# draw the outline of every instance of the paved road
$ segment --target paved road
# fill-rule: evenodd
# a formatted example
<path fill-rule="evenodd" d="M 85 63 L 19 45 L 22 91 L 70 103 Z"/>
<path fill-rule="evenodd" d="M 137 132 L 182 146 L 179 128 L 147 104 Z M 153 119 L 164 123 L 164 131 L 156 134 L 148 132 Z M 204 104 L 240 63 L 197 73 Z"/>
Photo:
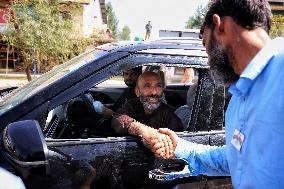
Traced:
<path fill-rule="evenodd" d="M 0 90 L 3 89 L 13 87 L 21 86 L 27 83 L 28 82 L 27 80 L 23 80 L 9 79 L 0 79 Z"/>
<path fill-rule="evenodd" d="M 22 73 L 10 73 L 8 74 L 0 73 L 0 90 L 3 89 L 12 87 L 16 87 L 21 86 L 27 83 L 28 83 L 26 75 Z M 36 74 L 36 76 L 32 75 L 32 77 L 38 77 Z"/>

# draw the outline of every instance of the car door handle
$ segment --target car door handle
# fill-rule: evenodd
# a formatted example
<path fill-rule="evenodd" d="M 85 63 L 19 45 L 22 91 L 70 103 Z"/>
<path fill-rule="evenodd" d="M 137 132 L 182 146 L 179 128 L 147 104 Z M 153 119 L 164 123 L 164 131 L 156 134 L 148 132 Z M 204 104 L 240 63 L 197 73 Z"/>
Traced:
<path fill-rule="evenodd" d="M 189 167 L 186 161 L 182 159 L 177 159 L 173 162 L 171 162 L 167 164 L 162 164 L 159 168 L 149 171 L 149 178 L 152 179 L 165 182 L 174 180 L 180 178 L 188 177 L 191 176 L 191 171 L 190 173 Z"/>

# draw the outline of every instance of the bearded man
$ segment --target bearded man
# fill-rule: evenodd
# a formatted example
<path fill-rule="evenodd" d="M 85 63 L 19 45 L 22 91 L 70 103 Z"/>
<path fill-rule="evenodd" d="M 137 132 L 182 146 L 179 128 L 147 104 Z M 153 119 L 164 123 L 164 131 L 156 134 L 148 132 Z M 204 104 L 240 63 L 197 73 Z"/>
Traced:
<path fill-rule="evenodd" d="M 169 106 L 163 102 L 163 84 L 159 75 L 153 72 L 145 72 L 139 76 L 135 90 L 137 98 L 132 99 L 126 102 L 122 107 L 123 108 L 118 109 L 117 114 L 122 115 L 128 115 L 124 117 L 127 119 L 130 117 L 141 123 L 145 124 L 151 127 L 156 129 L 161 128 L 168 128 L 175 131 L 183 131 L 183 126 L 180 119 L 174 114 L 174 109 Z M 126 134 L 128 131 L 126 125 L 114 118 L 112 122 L 112 128 L 118 133 Z"/>
<path fill-rule="evenodd" d="M 142 75 L 142 67 L 134 67 L 136 68 L 127 69 L 123 71 L 123 77 L 124 81 L 127 86 L 121 95 L 112 107 L 106 107 L 99 101 L 94 101 L 93 104 L 95 111 L 103 117 L 108 119 L 112 117 L 113 113 L 117 111 L 118 109 L 122 107 L 122 105 L 132 98 L 136 98 L 135 89 L 136 83 L 138 78 L 141 73 Z"/>

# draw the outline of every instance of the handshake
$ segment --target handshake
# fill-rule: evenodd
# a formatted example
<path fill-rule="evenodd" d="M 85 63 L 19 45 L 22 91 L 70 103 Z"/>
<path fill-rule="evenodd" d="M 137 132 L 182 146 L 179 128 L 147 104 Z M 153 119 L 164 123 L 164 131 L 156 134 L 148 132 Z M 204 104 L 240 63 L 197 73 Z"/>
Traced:
<path fill-rule="evenodd" d="M 165 128 L 161 128 L 158 130 L 150 127 L 139 122 L 125 114 L 116 114 L 110 109 L 106 107 L 99 101 L 94 101 L 93 106 L 96 112 L 106 118 L 113 117 L 113 127 L 116 132 L 121 133 L 125 132 L 132 135 L 141 137 L 142 141 L 156 156 L 161 157 L 167 159 L 175 157 L 174 152 L 177 145 L 178 137 L 175 132 L 169 129 Z"/>
<path fill-rule="evenodd" d="M 161 157 L 167 159 L 176 157 L 174 153 L 177 145 L 178 139 L 178 137 L 175 133 L 175 132 L 169 129 L 165 128 L 161 128 L 158 130 L 150 127 L 139 122 L 132 118 L 127 115 L 120 114 L 116 114 L 115 116 L 114 114 L 114 119 L 120 123 L 125 130 L 127 130 L 128 134 L 141 137 L 142 141 L 156 156 Z"/>

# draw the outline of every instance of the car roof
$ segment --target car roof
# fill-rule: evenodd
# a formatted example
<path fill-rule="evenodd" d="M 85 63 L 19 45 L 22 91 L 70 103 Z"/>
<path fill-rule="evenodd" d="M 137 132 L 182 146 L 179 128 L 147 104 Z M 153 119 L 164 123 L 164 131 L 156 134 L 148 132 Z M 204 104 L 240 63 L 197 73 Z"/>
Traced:
<path fill-rule="evenodd" d="M 149 41 L 143 41 L 139 42 L 133 41 L 122 41 L 110 43 L 97 47 L 95 48 L 102 50 L 109 51 L 109 52 L 113 51 L 117 51 L 137 53 L 161 54 L 172 55 L 177 55 L 195 57 L 202 57 L 206 58 L 208 57 L 204 47 L 202 44 L 202 40 L 195 38 L 185 38 L 181 37 L 177 38 L 169 37 L 171 38 L 163 38 L 155 40 Z"/>

